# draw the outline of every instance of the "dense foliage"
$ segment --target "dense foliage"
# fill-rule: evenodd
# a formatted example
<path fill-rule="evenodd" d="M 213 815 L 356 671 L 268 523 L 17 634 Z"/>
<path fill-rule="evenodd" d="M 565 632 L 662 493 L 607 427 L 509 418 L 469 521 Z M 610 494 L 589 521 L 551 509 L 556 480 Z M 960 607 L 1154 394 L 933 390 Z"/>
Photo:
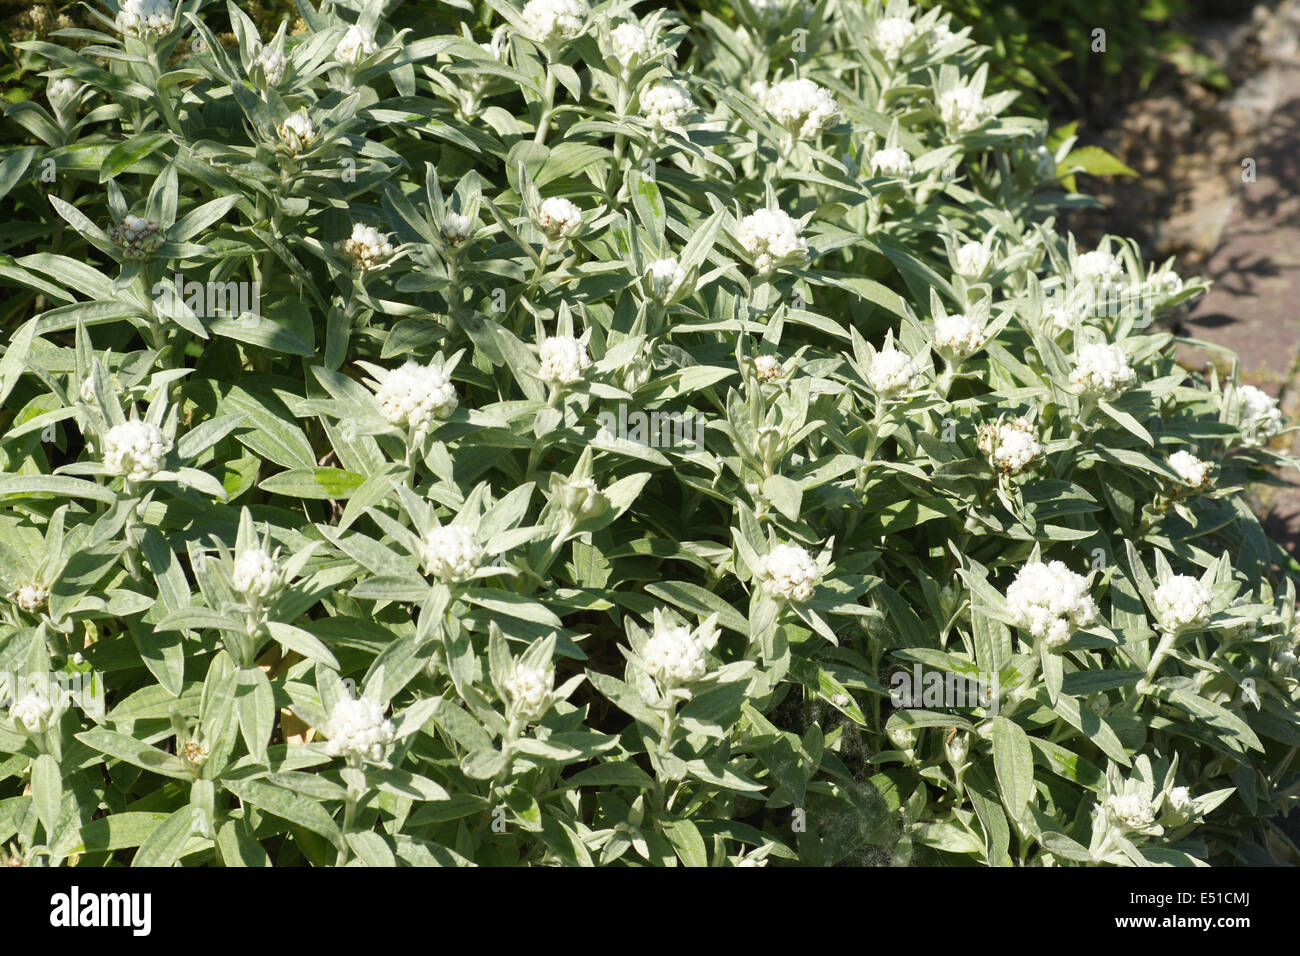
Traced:
<path fill-rule="evenodd" d="M 1047 150 L 1042 120 L 1016 116 L 1013 92 L 986 94 L 987 54 L 937 10 L 845 0 L 748 3 L 692 18 L 605 2 L 300 5 L 301 30 L 265 34 L 234 4 L 124 0 L 81 28 L 20 45 L 47 66 L 47 94 L 7 110 L 35 141 L 2 153 L 0 191 L 8 208 L 0 373 L 0 669 L 9 685 L 0 731 L 0 840 L 25 864 L 760 863 L 1139 864 L 1296 858 L 1272 822 L 1296 782 L 1295 590 L 1239 491 L 1285 459 L 1267 447 L 1285 423 L 1267 395 L 1180 368 L 1152 317 L 1205 289 L 1115 238 L 1088 252 L 1052 228 L 1071 143 Z M 233 26 L 229 50 L 206 24 L 219 16 Z"/>

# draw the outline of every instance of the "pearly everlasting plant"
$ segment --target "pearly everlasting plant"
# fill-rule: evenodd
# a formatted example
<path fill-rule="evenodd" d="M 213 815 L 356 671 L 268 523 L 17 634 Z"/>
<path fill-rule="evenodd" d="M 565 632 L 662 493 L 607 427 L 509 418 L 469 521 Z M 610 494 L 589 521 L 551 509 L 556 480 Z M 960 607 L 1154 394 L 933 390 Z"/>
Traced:
<path fill-rule="evenodd" d="M 1296 466 L 1279 403 L 1230 374 L 1180 365 L 1168 315 L 1209 286 L 1117 235 L 1080 244 L 1059 225 L 1074 206 L 1071 151 L 996 84 L 1011 68 L 940 12 L 897 0 L 591 5 L 575 0 L 298 4 L 295 20 L 269 36 L 238 3 L 109 2 L 93 30 L 16 44 L 48 94 L 6 110 L 27 140 L 0 150 L 0 195 L 11 223 L 0 268 L 0 654 L 25 685 L 0 707 L 0 837 L 15 857 L 58 865 L 992 865 L 1042 866 L 1300 862 L 1275 819 L 1296 793 L 1300 673 L 1294 566 L 1253 517 L 1242 490 Z M 893 692 L 916 668 L 975 687 L 959 700 Z M 44 690 L 75 679 L 104 693 L 66 699 Z"/>

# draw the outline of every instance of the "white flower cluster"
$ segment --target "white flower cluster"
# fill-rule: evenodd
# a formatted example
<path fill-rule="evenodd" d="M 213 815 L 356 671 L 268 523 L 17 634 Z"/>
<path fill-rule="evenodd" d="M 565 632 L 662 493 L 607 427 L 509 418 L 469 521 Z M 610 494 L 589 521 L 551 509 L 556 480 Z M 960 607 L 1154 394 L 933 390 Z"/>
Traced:
<path fill-rule="evenodd" d="M 355 67 L 367 58 L 378 51 L 378 46 L 372 32 L 356 24 L 350 26 L 335 48 L 334 55 L 336 60 L 349 67 Z"/>
<path fill-rule="evenodd" d="M 35 613 L 45 606 L 49 597 L 49 590 L 38 584 L 30 583 L 19 586 L 14 592 L 12 596 L 15 604 L 23 611 L 30 613 Z"/>
<path fill-rule="evenodd" d="M 978 434 L 977 443 L 980 450 L 988 459 L 994 468 L 1005 474 L 1016 474 L 1026 469 L 1042 452 L 1035 428 L 1027 418 L 1020 417 L 1009 420 L 989 423 L 981 427 Z"/>
<path fill-rule="evenodd" d="M 904 51 L 917 36 L 917 27 L 911 20 L 904 17 L 887 17 L 876 22 L 874 41 L 883 58 L 891 64 L 898 61 Z"/>
<path fill-rule="evenodd" d="M 968 357 L 978 351 L 984 343 L 984 327 L 980 320 L 965 314 L 958 313 L 939 317 L 934 320 L 934 342 L 940 350 L 960 359 Z"/>
<path fill-rule="evenodd" d="M 482 550 L 477 542 L 475 534 L 467 527 L 456 525 L 444 525 L 432 528 L 425 537 L 423 544 L 423 561 L 428 572 L 445 583 L 462 583 L 472 579 L 479 568 L 482 560 Z"/>
<path fill-rule="evenodd" d="M 874 392 L 882 398 L 890 398 L 898 396 L 911 388 L 918 373 L 917 365 L 911 356 L 890 346 L 876 353 L 866 371 L 867 382 Z"/>
<path fill-rule="evenodd" d="M 394 254 L 394 248 L 388 240 L 388 236 L 372 226 L 359 223 L 355 223 L 350 237 L 339 244 L 342 251 L 362 270 L 372 269 L 381 264 Z"/>
<path fill-rule="evenodd" d="M 684 121 L 696 108 L 688 90 L 676 80 L 664 80 L 643 91 L 640 98 L 642 112 L 646 120 L 657 129 L 679 130 L 683 128 Z"/>
<path fill-rule="evenodd" d="M 314 125 L 308 113 L 304 110 L 299 110 L 286 118 L 276 129 L 281 142 L 294 155 L 302 154 L 310 148 L 316 137 Z"/>
<path fill-rule="evenodd" d="M 262 548 L 250 548 L 240 553 L 235 559 L 232 574 L 232 582 L 236 591 L 252 598 L 259 603 L 279 593 L 283 585 L 283 573 L 274 557 Z"/>
<path fill-rule="evenodd" d="M 768 273 L 784 265 L 803 262 L 807 255 L 807 244 L 801 235 L 803 227 L 801 222 L 791 217 L 782 210 L 761 209 L 741 219 L 736 238 L 749 257 L 756 270 L 762 274 Z"/>
<path fill-rule="evenodd" d="M 1075 359 L 1075 367 L 1070 376 L 1072 384 L 1085 396 L 1096 398 L 1115 398 L 1136 381 L 1136 372 L 1130 367 L 1126 352 L 1118 345 L 1103 343 L 1090 343 L 1079 347 Z"/>
<path fill-rule="evenodd" d="M 763 354 L 755 357 L 753 364 L 758 378 L 765 383 L 776 383 L 783 377 L 783 366 L 775 356 Z"/>
<path fill-rule="evenodd" d="M 268 85 L 275 86 L 281 82 L 284 76 L 287 61 L 282 51 L 273 46 L 262 46 L 256 58 L 256 64 L 262 71 Z"/>
<path fill-rule="evenodd" d="M 130 260 L 142 260 L 147 258 L 161 246 L 164 241 L 159 223 L 134 215 L 128 214 L 110 230 L 109 237 L 123 249 L 123 255 Z"/>
<path fill-rule="evenodd" d="M 962 86 L 948 91 L 940 96 L 937 106 L 942 120 L 952 132 L 959 134 L 972 131 L 984 123 L 990 115 L 990 109 L 984 97 L 975 88 Z"/>
<path fill-rule="evenodd" d="M 570 200 L 556 197 L 552 197 L 542 201 L 537 209 L 536 224 L 547 237 L 553 241 L 570 238 L 578 234 L 583 224 L 582 211 Z"/>
<path fill-rule="evenodd" d="M 1122 262 L 1107 250 L 1099 249 L 1078 255 L 1073 266 L 1073 277 L 1076 282 L 1092 285 L 1096 288 L 1103 290 L 1110 288 L 1119 278 L 1123 270 Z"/>
<path fill-rule="evenodd" d="M 69 77 L 50 77 L 47 86 L 47 97 L 56 112 L 64 109 L 75 98 L 81 84 Z"/>
<path fill-rule="evenodd" d="M 115 19 L 115 24 L 119 32 L 125 36 L 140 37 L 158 36 L 170 33 L 174 25 L 174 15 L 172 5 L 165 0 L 122 0 L 120 10 Z"/>
<path fill-rule="evenodd" d="M 344 698 L 335 704 L 323 729 L 326 737 L 326 753 L 334 757 L 343 757 L 349 760 L 379 762 L 383 760 L 387 747 L 394 741 L 394 728 L 390 720 L 384 718 L 383 709 L 378 703 L 363 697 L 358 699 Z"/>
<path fill-rule="evenodd" d="M 581 0 L 529 0 L 522 9 L 521 16 L 529 38 L 544 46 L 553 47 L 574 39 L 582 34 L 585 22 L 590 12 L 587 4 Z"/>
<path fill-rule="evenodd" d="M 679 626 L 657 630 L 646 643 L 642 654 L 642 658 L 648 672 L 669 688 L 697 681 L 703 678 L 708 670 L 706 648 L 688 627 Z"/>
<path fill-rule="evenodd" d="M 554 671 L 546 671 L 517 665 L 513 673 L 506 681 L 506 690 L 517 714 L 527 720 L 537 720 L 548 711 L 552 703 Z"/>
<path fill-rule="evenodd" d="M 839 114 L 839 106 L 831 92 L 827 89 L 806 78 L 782 81 L 770 86 L 758 83 L 752 91 L 761 106 L 778 124 L 800 139 L 812 139 L 835 123 Z"/>
<path fill-rule="evenodd" d="M 1196 813 L 1195 804 L 1188 787 L 1184 786 L 1177 786 L 1166 791 L 1164 795 L 1165 806 L 1168 817 L 1165 822 L 1183 823 L 1193 817 Z"/>
<path fill-rule="evenodd" d="M 871 157 L 870 163 L 872 171 L 877 174 L 905 178 L 911 177 L 914 172 L 914 166 L 910 155 L 900 147 L 878 149 Z"/>
<path fill-rule="evenodd" d="M 1050 307 L 1046 310 L 1045 317 L 1053 335 L 1056 336 L 1075 329 L 1081 321 L 1081 316 L 1076 310 L 1065 306 L 1056 305 Z"/>
<path fill-rule="evenodd" d="M 977 279 L 983 276 L 989 267 L 992 251 L 979 241 L 970 241 L 958 247 L 955 253 L 955 271 L 960 275 L 968 279 Z"/>
<path fill-rule="evenodd" d="M 764 21 L 774 20 L 783 17 L 788 7 L 788 0 L 750 0 L 750 4 L 759 18 Z"/>
<path fill-rule="evenodd" d="M 761 558 L 759 573 L 768 592 L 780 601 L 802 603 L 811 599 L 823 573 L 808 551 L 801 547 L 787 544 L 778 544 L 766 555 Z"/>
<path fill-rule="evenodd" d="M 472 237 L 475 231 L 475 225 L 468 216 L 454 211 L 448 211 L 444 217 L 441 227 L 441 233 L 445 241 L 452 245 L 458 245 Z"/>
<path fill-rule="evenodd" d="M 110 474 L 124 477 L 128 482 L 138 482 L 148 479 L 162 469 L 163 460 L 173 447 L 171 442 L 155 424 L 132 420 L 114 426 L 106 433 L 104 441 L 103 461 Z"/>
<path fill-rule="evenodd" d="M 1201 487 L 1208 483 L 1211 465 L 1207 462 L 1199 459 L 1187 451 L 1178 451 L 1168 457 L 1167 462 L 1183 481 L 1195 487 Z"/>
<path fill-rule="evenodd" d="M 649 262 L 646 267 L 645 276 L 650 294 L 661 302 L 670 301 L 679 290 L 686 277 L 685 271 L 676 258 L 670 257 Z"/>
<path fill-rule="evenodd" d="M 1212 591 L 1198 579 L 1188 575 L 1175 575 L 1155 589 L 1154 598 L 1155 610 L 1161 626 L 1169 631 L 1178 632 L 1203 626 L 1209 619 L 1212 613 Z"/>
<path fill-rule="evenodd" d="M 1177 295 L 1182 289 L 1183 285 L 1181 277 L 1171 270 L 1163 270 L 1152 274 L 1146 278 L 1145 286 L 1148 292 L 1157 296 L 1169 297 Z"/>
<path fill-rule="evenodd" d="M 1112 823 L 1127 830 L 1138 831 L 1147 829 L 1155 823 L 1156 813 L 1152 801 L 1136 792 L 1112 795 L 1107 799 L 1107 810 Z"/>
<path fill-rule="evenodd" d="M 928 40 L 928 48 L 931 52 L 941 47 L 953 39 L 954 35 L 946 21 L 937 23 L 931 31 Z"/>
<path fill-rule="evenodd" d="M 1089 592 L 1087 579 L 1073 572 L 1062 562 L 1058 560 L 1049 563 L 1031 562 L 1022 566 L 1006 593 L 1008 609 L 1018 626 L 1027 630 L 1036 638 L 1043 640 L 1049 648 L 1055 648 L 1067 642 L 1075 631 L 1094 623 L 1098 614 L 1098 609 Z"/>
<path fill-rule="evenodd" d="M 638 23 L 628 19 L 613 29 L 610 36 L 613 57 L 627 70 L 639 60 L 649 56 L 653 49 L 653 37 Z"/>
<path fill-rule="evenodd" d="M 14 702 L 9 711 L 9 718 L 32 735 L 43 733 L 51 727 L 56 713 L 54 705 L 45 695 L 37 693 L 28 693 Z"/>
<path fill-rule="evenodd" d="M 385 420 L 394 425 L 406 424 L 416 434 L 428 432 L 435 419 L 447 419 L 457 408 L 458 400 L 450 378 L 442 367 L 435 363 L 425 366 L 411 359 L 401 366 L 388 372 L 376 392 L 376 399 Z"/>
<path fill-rule="evenodd" d="M 1240 402 L 1241 416 L 1241 428 L 1245 436 L 1245 444 L 1253 446 L 1259 446 L 1267 444 L 1269 440 L 1281 432 L 1283 425 L 1283 418 L 1276 399 L 1252 385 L 1242 385 L 1237 390 L 1237 396 Z"/>
<path fill-rule="evenodd" d="M 561 386 L 574 384 L 582 380 L 585 371 L 591 364 L 585 345 L 575 337 L 560 335 L 546 338 L 539 346 L 539 378 L 546 382 Z"/>

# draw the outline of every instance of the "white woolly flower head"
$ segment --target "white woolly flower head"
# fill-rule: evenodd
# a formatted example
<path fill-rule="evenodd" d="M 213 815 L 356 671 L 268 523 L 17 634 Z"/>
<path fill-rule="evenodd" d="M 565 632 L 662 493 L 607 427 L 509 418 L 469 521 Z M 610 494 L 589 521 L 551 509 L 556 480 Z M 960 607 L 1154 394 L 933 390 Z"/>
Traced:
<path fill-rule="evenodd" d="M 52 76 L 48 79 L 46 93 L 49 101 L 56 111 L 60 111 L 67 107 L 75 98 L 81 85 L 75 80 L 69 77 Z"/>
<path fill-rule="evenodd" d="M 1179 825 L 1186 822 L 1196 815 L 1195 803 L 1188 786 L 1177 786 L 1169 789 L 1163 794 L 1164 808 L 1165 806 L 1164 822 Z"/>
<path fill-rule="evenodd" d="M 559 386 L 571 385 L 583 380 L 584 372 L 592 365 L 586 347 L 578 338 L 566 335 L 560 335 L 545 338 L 539 346 L 539 378 L 548 383 Z"/>
<path fill-rule="evenodd" d="M 1043 452 L 1034 425 L 1025 416 L 1007 420 L 1001 420 L 981 426 L 977 439 L 978 447 L 995 469 L 1004 474 L 1017 474 L 1028 468 Z"/>
<path fill-rule="evenodd" d="M 1076 630 L 1090 625 L 1097 619 L 1098 609 L 1090 594 L 1087 578 L 1073 572 L 1060 560 L 1048 562 L 1034 561 L 1022 566 L 1006 593 L 1008 609 L 1018 626 L 1026 630 L 1037 639 L 1043 640 L 1050 649 L 1066 644 Z"/>
<path fill-rule="evenodd" d="M 164 240 L 160 224 L 129 213 L 109 231 L 110 238 L 122 248 L 124 257 L 129 260 L 138 261 L 148 258 L 163 244 Z"/>
<path fill-rule="evenodd" d="M 174 13 L 172 5 L 166 0 L 121 0 L 120 9 L 114 21 L 119 32 L 125 36 L 148 38 L 170 33 L 174 25 Z"/>
<path fill-rule="evenodd" d="M 570 200 L 558 197 L 552 197 L 541 201 L 536 211 L 536 225 L 552 242 L 575 237 L 583 227 L 583 217 L 581 209 Z"/>
<path fill-rule="evenodd" d="M 432 528 L 424 538 L 422 555 L 426 571 L 446 584 L 463 583 L 472 579 L 481 566 L 483 553 L 475 534 L 470 528 L 459 525 L 443 525 Z"/>
<path fill-rule="evenodd" d="M 1074 369 L 1069 379 L 1081 395 L 1093 398 L 1114 398 L 1133 385 L 1137 377 L 1136 372 L 1130 367 L 1127 354 L 1121 346 L 1107 343 L 1090 343 L 1082 346 L 1077 350 Z"/>
<path fill-rule="evenodd" d="M 1108 798 L 1106 807 L 1109 818 L 1114 825 L 1128 831 L 1141 832 L 1153 827 L 1156 820 L 1156 810 L 1151 800 L 1138 792 L 1127 792 L 1119 794 L 1113 794 Z"/>
<path fill-rule="evenodd" d="M 449 376 L 442 366 L 435 362 L 425 366 L 411 359 L 401 366 L 388 372 L 375 392 L 382 416 L 391 424 L 408 426 L 416 434 L 427 432 L 435 421 L 448 418 L 458 406 L 458 399 Z"/>
<path fill-rule="evenodd" d="M 686 278 L 686 272 L 677 259 L 671 257 L 651 261 L 646 265 L 645 276 L 649 293 L 659 302 L 668 302 L 676 295 Z"/>
<path fill-rule="evenodd" d="M 626 70 L 651 54 L 654 48 L 654 38 L 640 23 L 632 20 L 625 20 L 610 32 L 610 45 L 613 56 Z"/>
<path fill-rule="evenodd" d="M 1204 626 L 1213 614 L 1211 604 L 1213 596 L 1211 590 L 1197 578 L 1187 575 L 1175 575 L 1155 589 L 1153 602 L 1160 625 L 1168 631 L 1177 632 Z"/>
<path fill-rule="evenodd" d="M 1167 460 L 1168 465 L 1177 473 L 1182 481 L 1194 487 L 1201 487 L 1207 484 L 1209 480 L 1211 465 L 1183 449 L 1169 456 Z"/>
<path fill-rule="evenodd" d="M 553 49 L 582 35 L 590 9 L 583 0 L 529 0 L 522 9 L 521 16 L 528 37 L 543 46 Z"/>
<path fill-rule="evenodd" d="M 348 29 L 335 48 L 334 55 L 335 59 L 346 66 L 355 67 L 379 50 L 374 35 L 370 31 L 354 23 Z"/>
<path fill-rule="evenodd" d="M 784 375 L 784 369 L 779 359 L 772 355 L 762 354 L 755 357 L 753 361 L 754 370 L 759 380 L 764 383 L 771 384 L 779 382 Z"/>
<path fill-rule="evenodd" d="M 1240 426 L 1244 436 L 1244 443 L 1249 446 L 1262 446 L 1282 431 L 1283 419 L 1277 400 L 1253 385 L 1243 385 L 1238 387 L 1236 393 L 1240 406 Z"/>
<path fill-rule="evenodd" d="M 20 586 L 13 591 L 10 596 L 14 603 L 23 611 L 29 613 L 37 613 L 47 605 L 50 592 L 43 586 L 37 583 L 28 583 Z"/>
<path fill-rule="evenodd" d="M 388 238 L 388 234 L 380 232 L 376 227 L 360 223 L 355 223 L 349 238 L 340 242 L 340 247 L 346 256 L 360 269 L 367 270 L 375 268 L 393 256 L 395 250 Z"/>
<path fill-rule="evenodd" d="M 978 351 L 984 343 L 984 325 L 980 319 L 971 315 L 960 313 L 934 318 L 934 339 L 936 347 L 944 354 L 960 359 L 968 357 Z"/>
<path fill-rule="evenodd" d="M 517 715 L 527 720 L 538 720 L 550 709 L 554 699 L 553 686 L 554 670 L 544 670 L 517 664 L 512 674 L 505 682 L 505 688 L 510 700 L 510 705 Z"/>
<path fill-rule="evenodd" d="M 1097 249 L 1077 256 L 1072 269 L 1073 278 L 1078 283 L 1091 285 L 1102 290 L 1110 288 L 1112 284 L 1118 280 L 1123 271 L 1123 263 L 1106 249 Z"/>
<path fill-rule="evenodd" d="M 947 21 L 942 21 L 935 24 L 930 33 L 928 39 L 928 50 L 932 52 L 951 41 L 955 37 Z"/>
<path fill-rule="evenodd" d="M 47 695 L 37 692 L 31 692 L 16 700 L 9 709 L 9 717 L 21 729 L 32 735 L 43 733 L 51 728 L 57 716 L 57 709 Z"/>
<path fill-rule="evenodd" d="M 991 112 L 988 103 L 980 92 L 973 87 L 961 86 L 942 93 L 937 104 L 941 119 L 953 133 L 960 134 L 975 130 L 989 118 Z"/>
<path fill-rule="evenodd" d="M 708 671 L 707 650 L 703 643 L 690 628 L 683 626 L 658 628 L 644 645 L 641 656 L 647 671 L 664 685 L 670 688 L 698 681 L 705 677 Z"/>
<path fill-rule="evenodd" d="M 281 142 L 290 152 L 296 155 L 306 152 L 315 141 L 316 133 L 313 122 L 306 110 L 299 110 L 286 118 L 276 129 Z"/>
<path fill-rule="evenodd" d="M 1183 280 L 1173 270 L 1161 270 L 1148 276 L 1145 282 L 1146 291 L 1150 294 L 1163 297 L 1173 297 L 1183 290 Z"/>
<path fill-rule="evenodd" d="M 250 597 L 256 602 L 261 603 L 275 596 L 282 590 L 284 582 L 284 573 L 274 555 L 261 548 L 249 548 L 236 555 L 232 573 L 232 582 L 236 592 Z"/>
<path fill-rule="evenodd" d="M 954 268 L 957 273 L 965 278 L 973 280 L 981 278 L 988 270 L 992 256 L 991 249 L 982 242 L 972 241 L 960 245 L 955 251 L 954 258 Z"/>
<path fill-rule="evenodd" d="M 163 461 L 174 445 L 157 426 L 149 422 L 132 420 L 112 426 L 104 437 L 103 461 L 110 474 L 123 477 L 129 482 L 144 481 L 163 469 Z"/>
<path fill-rule="evenodd" d="M 674 80 L 663 80 L 643 91 L 640 96 L 641 111 L 647 121 L 657 129 L 681 130 L 685 120 L 695 109 L 695 104 L 688 90 L 680 83 Z"/>
<path fill-rule="evenodd" d="M 770 86 L 762 84 L 756 86 L 753 91 L 760 105 L 775 121 L 797 138 L 806 140 L 814 138 L 837 121 L 840 112 L 837 101 L 829 90 L 806 78 L 781 81 Z"/>
<path fill-rule="evenodd" d="M 880 398 L 890 398 L 898 396 L 910 390 L 919 372 L 916 361 L 909 355 L 891 344 L 874 355 L 866 372 L 867 383 Z"/>
<path fill-rule="evenodd" d="M 895 147 L 889 147 L 878 150 L 871 156 L 870 163 L 873 173 L 901 178 L 910 178 L 914 172 L 914 164 L 909 154 L 903 149 Z"/>
<path fill-rule="evenodd" d="M 473 222 L 467 215 L 449 210 L 444 217 L 440 229 L 443 239 L 449 244 L 454 246 L 464 242 L 471 238 L 476 230 Z"/>
<path fill-rule="evenodd" d="M 267 84 L 271 86 L 277 86 L 283 79 L 287 62 L 284 52 L 274 46 L 262 46 L 259 50 L 254 64 L 260 68 Z"/>
<path fill-rule="evenodd" d="M 325 746 L 327 754 L 334 757 L 343 757 L 350 762 L 383 762 L 388 746 L 394 741 L 394 728 L 392 722 L 384 717 L 384 709 L 377 703 L 365 697 L 354 699 L 344 697 L 333 706 L 323 731 L 327 739 Z"/>
<path fill-rule="evenodd" d="M 742 218 L 737 231 L 736 239 L 749 257 L 756 270 L 761 274 L 769 273 L 782 266 L 802 262 L 806 259 L 808 250 L 807 243 L 802 237 L 803 224 L 782 210 L 761 209 Z"/>
<path fill-rule="evenodd" d="M 907 17 L 885 17 L 875 23 L 874 30 L 874 43 L 884 59 L 891 64 L 898 62 L 904 51 L 918 35 L 917 26 Z"/>
<path fill-rule="evenodd" d="M 802 603 L 811 599 L 822 575 L 822 570 L 807 550 L 796 545 L 778 544 L 766 555 L 760 559 L 759 575 L 768 593 L 782 602 Z"/>

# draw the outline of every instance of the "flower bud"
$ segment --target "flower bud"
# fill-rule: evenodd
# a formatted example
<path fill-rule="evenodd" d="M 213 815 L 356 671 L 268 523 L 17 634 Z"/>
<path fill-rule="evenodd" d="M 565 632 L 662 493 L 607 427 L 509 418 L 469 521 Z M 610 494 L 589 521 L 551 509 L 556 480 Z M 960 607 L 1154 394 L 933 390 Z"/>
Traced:
<path fill-rule="evenodd" d="M 123 249 L 123 254 L 126 259 L 136 261 L 146 259 L 162 245 L 164 241 L 159 223 L 129 214 L 111 228 L 109 234 L 111 239 Z"/>

